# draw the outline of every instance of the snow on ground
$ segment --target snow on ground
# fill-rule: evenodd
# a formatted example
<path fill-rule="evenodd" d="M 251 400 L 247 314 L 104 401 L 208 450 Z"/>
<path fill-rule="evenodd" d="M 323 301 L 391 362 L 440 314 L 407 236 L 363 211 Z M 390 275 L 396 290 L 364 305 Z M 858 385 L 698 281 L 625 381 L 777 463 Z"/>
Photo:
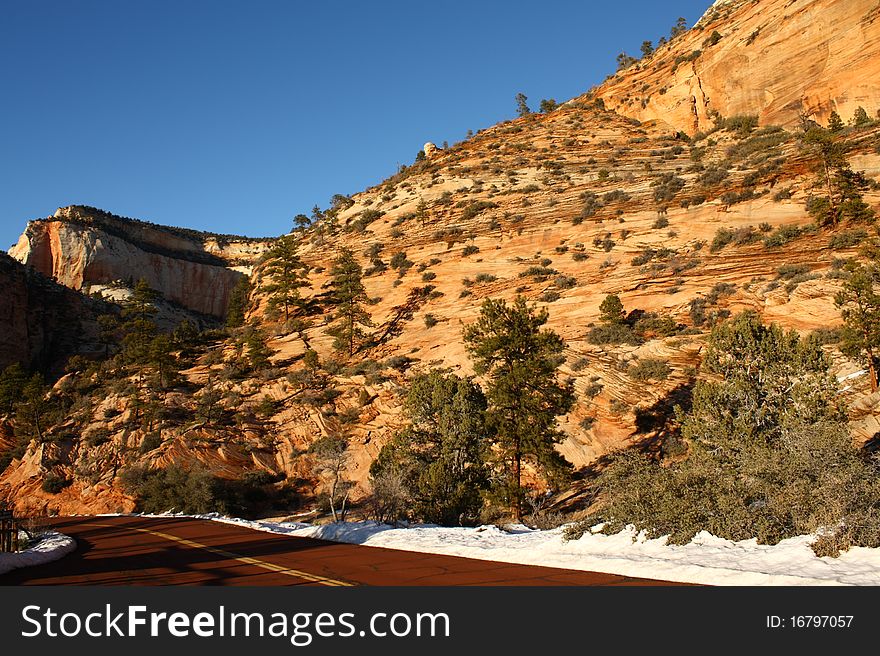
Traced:
<path fill-rule="evenodd" d="M 76 543 L 71 537 L 55 532 L 51 532 L 43 536 L 38 543 L 24 551 L 15 553 L 0 553 L 0 575 L 12 570 L 24 567 L 43 564 L 57 560 L 71 552 L 76 548 Z"/>
<path fill-rule="evenodd" d="M 816 556 L 809 546 L 816 536 L 802 536 L 785 540 L 777 545 L 759 545 L 755 539 L 733 542 L 703 532 L 687 545 L 667 545 L 665 538 L 648 540 L 630 530 L 613 535 L 587 534 L 578 540 L 564 541 L 561 528 L 541 532 L 519 525 L 503 530 L 493 525 L 470 528 L 451 528 L 421 525 L 399 528 L 372 522 L 350 522 L 317 526 L 291 522 L 249 521 L 210 514 L 199 517 L 274 533 L 410 551 L 451 555 L 477 559 L 609 573 L 636 577 L 714 585 L 880 585 L 880 549 L 853 548 L 836 558 Z"/>

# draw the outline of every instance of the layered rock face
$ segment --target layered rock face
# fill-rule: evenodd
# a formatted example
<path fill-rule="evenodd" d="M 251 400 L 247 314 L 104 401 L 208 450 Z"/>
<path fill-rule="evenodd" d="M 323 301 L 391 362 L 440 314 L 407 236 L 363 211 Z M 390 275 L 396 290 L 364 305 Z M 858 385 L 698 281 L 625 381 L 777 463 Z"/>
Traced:
<path fill-rule="evenodd" d="M 595 90 L 595 97 L 601 98 L 608 108 L 641 121 L 659 119 L 691 134 L 711 127 L 713 111 L 725 117 L 756 113 L 762 124 L 795 125 L 801 112 L 824 123 L 833 109 L 848 120 L 860 105 L 874 118 L 880 102 L 880 6 L 873 0 L 734 0 L 714 4 L 697 25 L 622 73 L 618 73 Z"/>
<path fill-rule="evenodd" d="M 111 283 L 115 281 L 131 282 L 143 278 L 167 299 L 195 312 L 216 317 L 224 316 L 231 291 L 242 275 L 266 248 L 266 242 L 250 240 L 231 241 L 208 235 L 202 240 L 149 224 L 130 221 L 78 207 L 61 208 L 50 218 L 31 222 L 10 253 L 15 259 L 73 289 L 87 291 L 90 285 Z"/>
<path fill-rule="evenodd" d="M 88 348 L 89 342 L 95 339 L 94 318 L 102 305 L 54 282 L 20 264 L 5 254 L 0 253 L 0 315 L 3 319 L 3 329 L 0 333 L 0 369 L 17 362 L 30 369 L 51 373 L 59 371 L 67 357 Z"/>

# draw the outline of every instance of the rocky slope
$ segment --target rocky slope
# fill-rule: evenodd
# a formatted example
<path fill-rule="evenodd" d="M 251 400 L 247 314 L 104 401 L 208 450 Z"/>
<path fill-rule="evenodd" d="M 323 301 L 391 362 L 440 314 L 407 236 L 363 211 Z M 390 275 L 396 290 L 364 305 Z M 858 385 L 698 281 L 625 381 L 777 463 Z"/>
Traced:
<path fill-rule="evenodd" d="M 266 248 L 266 241 L 238 237 L 204 234 L 124 219 L 90 208 L 72 206 L 59 209 L 53 217 L 30 222 L 18 242 L 10 251 L 11 256 L 70 288 L 89 292 L 91 286 L 119 281 L 130 282 L 142 277 L 168 300 L 195 312 L 216 317 L 224 316 L 232 288 Z"/>
<path fill-rule="evenodd" d="M 549 325 L 568 342 L 563 374 L 574 378 L 578 404 L 560 423 L 568 437 L 559 449 L 577 468 L 589 467 L 611 451 L 646 441 L 662 444 L 668 435 L 674 404 L 686 404 L 712 320 L 747 308 L 799 332 L 824 331 L 859 443 L 880 433 L 880 393 L 872 394 L 860 366 L 839 354 L 831 330 L 841 322 L 832 297 L 840 287 L 840 265 L 875 228 L 865 223 L 818 228 L 804 206 L 815 190 L 817 158 L 792 128 L 716 128 L 708 113 L 760 115 L 762 123 L 790 123 L 797 113 L 792 97 L 812 98 L 818 119 L 834 105 L 847 118 L 858 104 L 874 116 L 880 104 L 874 76 L 849 76 L 839 56 L 828 57 L 819 75 L 805 75 L 820 36 L 805 16 L 832 27 L 824 37 L 837 48 L 850 48 L 854 23 L 875 34 L 865 2 L 721 2 L 693 29 L 654 56 L 657 67 L 633 66 L 590 94 L 543 115 L 535 114 L 491 127 L 350 198 L 352 203 L 299 234 L 301 256 L 310 267 L 309 287 L 301 291 L 310 304 L 296 326 L 269 319 L 265 268 L 256 267 L 249 319 L 269 331 L 273 366 L 241 379 L 234 371 L 243 349 L 240 335 L 204 346 L 187 361 L 182 383 L 164 398 L 169 417 L 153 444 L 131 399 L 131 380 L 99 388 L 100 376 L 81 383 L 95 395 L 80 419 L 57 427 L 59 439 L 50 446 L 35 444 L 0 477 L 0 486 L 23 510 L 112 510 L 129 507 L 115 474 L 133 463 L 199 462 L 228 478 L 259 470 L 285 474 L 307 497 L 315 488 L 307 447 L 323 434 L 347 433 L 351 454 L 347 473 L 365 493 L 369 463 L 403 422 L 401 407 L 409 377 L 435 366 L 472 374 L 460 330 L 477 317 L 482 299 L 521 295 L 549 309 Z M 365 268 L 375 342 L 349 360 L 334 352 L 325 328 L 334 308 L 326 300 L 330 268 L 340 246 L 353 248 Z M 598 318 L 600 301 L 609 293 L 619 294 L 627 310 L 652 313 L 677 325 L 670 335 L 650 334 L 637 346 L 592 345 L 586 337 Z M 880 210 L 880 123 L 842 130 L 837 136 L 852 166 L 874 182 L 863 198 Z M 208 388 L 220 390 L 221 418 L 197 419 L 198 397 Z M 695 59 L 671 71 L 676 53 L 692 51 L 716 30 L 723 36 Z M 60 470 L 74 482 L 59 493 L 43 492 L 40 483 L 49 471 Z M 634 365 L 654 358 L 667 362 L 669 376 L 643 379 Z M 302 364 L 306 345 L 317 351 L 324 367 L 320 386 Z M 697 82 L 713 93 L 691 116 L 687 94 Z M 630 91 L 648 83 L 649 103 L 626 103 Z M 721 85 L 722 76 L 736 74 L 754 86 Z M 876 52 L 858 70 L 868 71 L 880 61 Z M 825 7 L 834 21 L 810 13 Z M 863 50 L 872 54 L 873 37 L 865 37 Z M 677 131 L 708 132 L 687 138 Z M 749 91 L 763 83 L 766 94 Z"/>
<path fill-rule="evenodd" d="M 58 284 L 12 259 L 4 253 L 0 253 L 0 315 L 3 319 L 3 329 L 0 333 L 0 370 L 16 362 L 30 369 L 58 375 L 70 354 L 87 353 L 96 349 L 96 329 L 94 321 L 96 315 L 107 310 L 102 303 L 89 299 Z"/>
<path fill-rule="evenodd" d="M 873 0 L 733 0 L 714 4 L 696 26 L 635 65 L 614 76 L 594 90 L 608 108 L 643 121 L 657 118 L 691 134 L 713 126 L 713 111 L 725 116 L 757 114 L 762 124 L 794 125 L 801 111 L 824 123 L 833 109 L 848 119 L 860 105 L 875 111 L 880 92 L 880 6 Z"/>

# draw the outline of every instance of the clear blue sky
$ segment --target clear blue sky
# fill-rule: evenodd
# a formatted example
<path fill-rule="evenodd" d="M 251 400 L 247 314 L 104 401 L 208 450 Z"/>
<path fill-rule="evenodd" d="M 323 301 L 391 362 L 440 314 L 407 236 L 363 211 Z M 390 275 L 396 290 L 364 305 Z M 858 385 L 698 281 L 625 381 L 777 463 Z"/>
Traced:
<path fill-rule="evenodd" d="M 600 2 L 579 1 L 523 2 L 516 0 L 466 1 L 223 1 L 0 0 L 0 248 L 12 244 L 28 219 L 48 215 L 61 205 L 84 204 L 159 223 L 254 236 L 277 235 L 289 230 L 292 216 L 317 204 L 326 207 L 333 193 L 354 193 L 387 177 L 402 163 L 411 163 L 424 142 L 461 141 L 468 129 L 476 130 L 515 116 L 514 94 L 524 92 L 535 110 L 541 98 L 567 99 L 583 92 L 614 70 L 617 52 L 637 53 L 643 39 L 657 40 L 682 15 L 692 26 L 712 0 Z"/>

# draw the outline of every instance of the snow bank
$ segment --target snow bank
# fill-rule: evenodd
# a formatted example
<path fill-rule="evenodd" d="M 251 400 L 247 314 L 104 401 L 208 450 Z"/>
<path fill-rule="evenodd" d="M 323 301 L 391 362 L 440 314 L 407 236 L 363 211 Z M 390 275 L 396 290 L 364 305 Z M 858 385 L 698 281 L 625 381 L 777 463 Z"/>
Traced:
<path fill-rule="evenodd" d="M 0 553 L 0 575 L 12 570 L 24 567 L 45 564 L 59 559 L 76 549 L 76 543 L 71 537 L 55 532 L 49 532 L 37 544 L 22 552 L 14 553 Z"/>
<path fill-rule="evenodd" d="M 501 531 L 498 527 L 454 528 L 419 525 L 406 528 L 397 528 L 373 522 L 352 522 L 317 526 L 301 523 L 281 523 L 250 521 L 210 514 L 199 517 L 274 533 L 371 546 L 513 563 L 617 574 L 627 576 L 712 585 L 880 585 L 880 549 L 854 547 L 837 558 L 816 556 L 809 546 L 816 536 L 801 536 L 785 540 L 776 545 L 759 545 L 755 539 L 733 542 L 703 532 L 687 545 L 668 545 L 665 538 L 649 540 L 629 529 L 615 535 L 587 534 L 578 540 L 564 541 L 561 528 L 542 532 L 518 525 Z"/>

